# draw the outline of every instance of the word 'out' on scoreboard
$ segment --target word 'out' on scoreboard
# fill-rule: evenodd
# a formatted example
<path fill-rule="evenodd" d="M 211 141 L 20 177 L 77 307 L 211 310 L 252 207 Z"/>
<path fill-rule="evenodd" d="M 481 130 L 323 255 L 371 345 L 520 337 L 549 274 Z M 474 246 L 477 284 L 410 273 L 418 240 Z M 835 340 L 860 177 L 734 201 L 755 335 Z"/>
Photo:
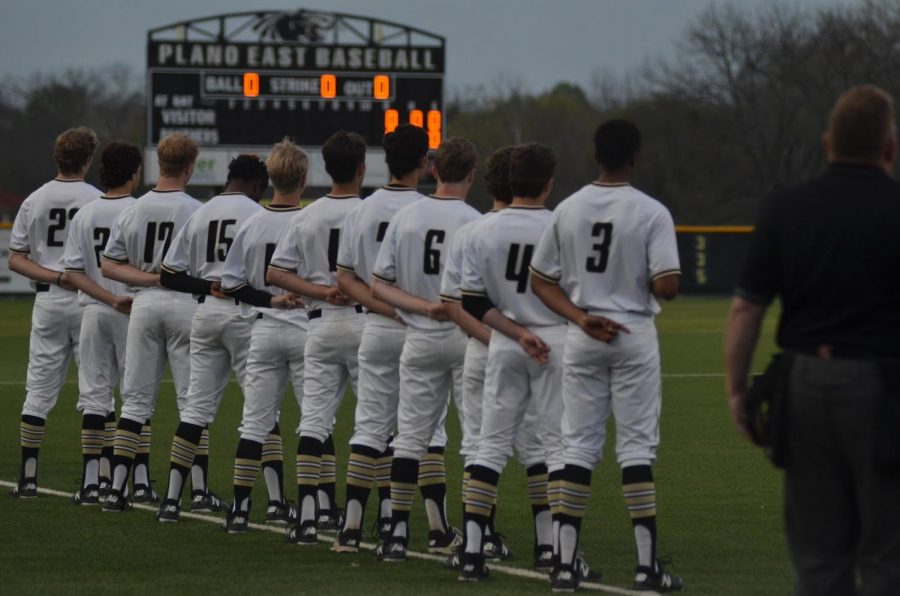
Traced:
<path fill-rule="evenodd" d="M 153 29 L 148 34 L 147 57 L 147 132 L 149 140 L 146 181 L 153 182 L 158 174 L 150 155 L 161 138 L 178 131 L 190 135 L 202 148 L 192 184 L 222 185 L 231 156 L 243 152 L 265 153 L 269 146 L 287 136 L 307 150 L 311 158 L 310 186 L 327 186 L 318 148 L 339 128 L 363 134 L 369 147 L 366 185 L 381 185 L 387 176 L 380 147 L 385 133 L 408 121 L 427 130 L 431 147 L 438 147 L 444 134 L 443 97 L 445 38 L 408 26 L 359 16 L 301 10 L 294 12 L 262 11 L 219 15 Z"/>

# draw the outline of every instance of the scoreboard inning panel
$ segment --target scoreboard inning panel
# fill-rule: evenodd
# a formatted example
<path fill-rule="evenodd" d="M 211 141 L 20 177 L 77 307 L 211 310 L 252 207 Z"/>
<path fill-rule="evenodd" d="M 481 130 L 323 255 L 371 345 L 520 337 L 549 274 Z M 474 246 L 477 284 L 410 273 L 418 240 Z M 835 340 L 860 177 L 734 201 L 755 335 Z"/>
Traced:
<path fill-rule="evenodd" d="M 443 80 L 445 68 L 445 47 L 443 37 L 403 25 L 351 15 L 303 11 L 291 12 L 260 12 L 227 14 L 171 25 L 148 33 L 147 110 L 149 150 L 168 134 L 182 131 L 198 141 L 201 148 L 265 148 L 287 136 L 306 148 L 319 148 L 330 135 L 341 128 L 364 135 L 369 146 L 379 148 L 384 134 L 408 121 L 427 130 L 431 147 L 438 147 L 443 136 Z"/>

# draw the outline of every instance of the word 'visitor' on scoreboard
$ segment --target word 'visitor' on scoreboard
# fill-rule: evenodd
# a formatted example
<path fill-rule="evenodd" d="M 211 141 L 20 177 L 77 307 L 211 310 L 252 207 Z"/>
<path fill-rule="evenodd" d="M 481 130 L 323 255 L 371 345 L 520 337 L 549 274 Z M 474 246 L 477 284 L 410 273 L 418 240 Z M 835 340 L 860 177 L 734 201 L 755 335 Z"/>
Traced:
<path fill-rule="evenodd" d="M 168 134 L 182 131 L 197 140 L 202 148 L 240 150 L 268 147 L 287 135 L 302 147 L 317 148 L 336 130 L 344 129 L 362 134 L 371 147 L 380 147 L 383 135 L 407 121 L 427 129 L 431 147 L 439 146 L 443 131 L 443 87 L 446 42 L 440 36 L 404 25 L 357 16 L 301 10 L 296 12 L 251 12 L 220 15 L 154 29 L 148 33 L 148 137 L 151 147 Z"/>

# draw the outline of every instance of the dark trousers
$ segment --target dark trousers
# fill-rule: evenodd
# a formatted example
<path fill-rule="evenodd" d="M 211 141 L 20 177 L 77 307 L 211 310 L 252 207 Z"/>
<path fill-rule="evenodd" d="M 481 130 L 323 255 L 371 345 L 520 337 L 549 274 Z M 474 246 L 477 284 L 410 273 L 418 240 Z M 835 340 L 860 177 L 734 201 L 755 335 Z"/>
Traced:
<path fill-rule="evenodd" d="M 798 355 L 791 374 L 788 431 L 788 455 L 785 480 L 785 504 L 786 532 L 795 572 L 795 596 L 889 596 L 900 594 L 900 475 L 880 473 L 875 466 L 875 428 L 885 394 L 884 384 L 878 365 L 871 361 L 837 359 L 823 360 L 813 356 Z"/>

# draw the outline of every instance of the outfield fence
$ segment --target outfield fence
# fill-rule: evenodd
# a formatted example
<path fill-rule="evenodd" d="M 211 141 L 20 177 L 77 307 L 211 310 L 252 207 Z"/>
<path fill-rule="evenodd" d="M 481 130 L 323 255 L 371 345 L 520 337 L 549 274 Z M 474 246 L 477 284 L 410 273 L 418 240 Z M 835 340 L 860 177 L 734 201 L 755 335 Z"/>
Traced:
<path fill-rule="evenodd" d="M 676 227 L 678 247 L 682 272 L 681 291 L 686 294 L 731 294 L 737 279 L 741 265 L 749 244 L 753 226 L 698 226 L 682 225 Z"/>

